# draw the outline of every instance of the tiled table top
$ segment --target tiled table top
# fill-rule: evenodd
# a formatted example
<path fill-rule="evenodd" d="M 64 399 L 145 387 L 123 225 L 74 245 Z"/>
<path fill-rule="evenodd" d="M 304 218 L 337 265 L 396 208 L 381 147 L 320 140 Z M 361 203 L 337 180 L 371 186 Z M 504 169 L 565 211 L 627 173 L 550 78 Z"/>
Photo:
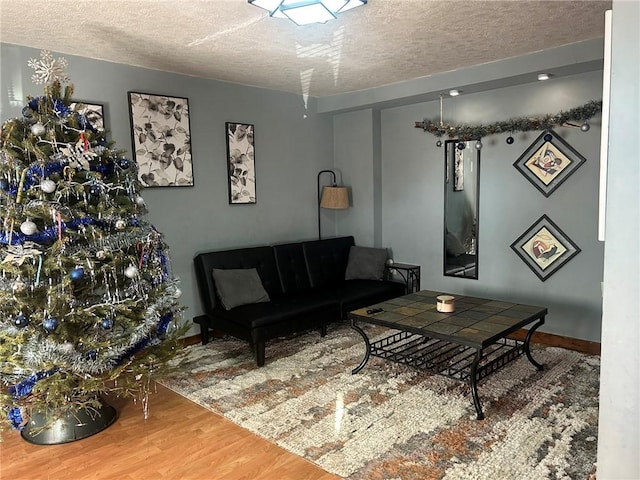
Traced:
<path fill-rule="evenodd" d="M 351 319 L 365 323 L 372 323 L 419 334 L 428 337 L 437 338 L 478 348 L 482 348 L 536 320 L 546 315 L 548 309 L 538 306 L 526 305 L 466 296 L 455 296 L 455 313 L 441 313 L 436 310 L 436 297 L 448 293 L 423 290 L 350 312 Z M 382 308 L 383 312 L 368 314 L 367 309 Z"/>

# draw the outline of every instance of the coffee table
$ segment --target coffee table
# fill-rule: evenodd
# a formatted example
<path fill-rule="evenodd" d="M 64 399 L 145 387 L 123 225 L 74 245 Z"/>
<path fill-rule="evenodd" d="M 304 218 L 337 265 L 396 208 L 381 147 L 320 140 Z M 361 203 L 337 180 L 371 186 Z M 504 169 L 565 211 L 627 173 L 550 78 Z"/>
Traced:
<path fill-rule="evenodd" d="M 354 375 L 364 368 L 371 355 L 396 362 L 426 369 L 457 380 L 469 383 L 478 420 L 485 419 L 478 394 L 478 382 L 517 358 L 524 353 L 528 359 L 540 372 L 544 366 L 534 360 L 530 351 L 530 339 L 535 330 L 544 324 L 547 308 L 465 296 L 456 296 L 454 313 L 441 313 L 436 310 L 436 297 L 444 293 L 423 290 L 350 312 L 351 327 L 361 335 L 366 345 L 365 355 L 360 364 L 351 371 Z M 387 336 L 372 343 L 358 324 L 374 324 L 394 330 Z M 532 323 L 524 340 L 508 338 L 510 334 Z"/>

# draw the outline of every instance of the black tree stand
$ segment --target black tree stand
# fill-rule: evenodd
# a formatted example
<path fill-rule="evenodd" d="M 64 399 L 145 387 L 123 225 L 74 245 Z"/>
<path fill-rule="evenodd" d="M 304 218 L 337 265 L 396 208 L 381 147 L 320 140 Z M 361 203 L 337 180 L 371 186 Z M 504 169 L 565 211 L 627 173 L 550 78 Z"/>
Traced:
<path fill-rule="evenodd" d="M 85 407 L 73 410 L 51 422 L 51 417 L 44 413 L 34 412 L 30 420 L 21 433 L 22 438 L 30 443 L 41 445 L 53 445 L 73 442 L 97 434 L 114 423 L 117 417 L 117 410 L 100 399 L 101 404 L 98 408 Z"/>

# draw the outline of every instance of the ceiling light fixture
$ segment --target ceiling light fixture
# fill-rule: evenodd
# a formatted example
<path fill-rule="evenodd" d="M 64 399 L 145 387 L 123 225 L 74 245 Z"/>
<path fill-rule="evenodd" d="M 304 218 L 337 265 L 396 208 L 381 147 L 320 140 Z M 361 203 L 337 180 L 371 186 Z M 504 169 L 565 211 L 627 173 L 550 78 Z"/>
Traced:
<path fill-rule="evenodd" d="M 460 95 L 461 91 L 456 89 L 452 89 L 449 91 L 449 95 L 453 97 Z"/>
<path fill-rule="evenodd" d="M 548 80 L 551 76 L 550 74 L 546 73 L 540 73 L 539 75 L 538 73 L 537 79 L 540 81 Z"/>
<path fill-rule="evenodd" d="M 299 26 L 314 23 L 325 23 L 329 20 L 336 19 L 338 14 L 366 4 L 368 0 L 248 0 L 249 4 L 259 7 L 268 11 L 270 16 L 278 18 L 288 18 Z"/>

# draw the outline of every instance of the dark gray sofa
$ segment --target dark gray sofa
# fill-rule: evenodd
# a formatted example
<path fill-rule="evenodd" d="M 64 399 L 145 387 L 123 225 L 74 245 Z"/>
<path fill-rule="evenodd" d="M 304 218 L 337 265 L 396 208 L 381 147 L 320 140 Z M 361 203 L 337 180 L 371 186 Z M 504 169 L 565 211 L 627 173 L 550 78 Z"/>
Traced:
<path fill-rule="evenodd" d="M 193 318 L 194 322 L 200 325 L 202 343 L 207 344 L 210 338 L 209 329 L 248 341 L 253 349 L 257 365 L 262 366 L 265 361 L 265 342 L 271 339 L 316 328 L 325 336 L 327 324 L 345 318 L 349 311 L 405 294 L 405 285 L 393 281 L 354 278 L 345 280 L 351 249 L 354 245 L 354 238 L 350 236 L 330 239 L 200 253 L 194 259 L 196 278 L 205 314 Z M 255 269 L 270 300 L 241 305 L 228 309 L 223 307 L 213 274 L 214 269 L 225 270 Z M 351 273 L 354 258 L 352 253 Z"/>

